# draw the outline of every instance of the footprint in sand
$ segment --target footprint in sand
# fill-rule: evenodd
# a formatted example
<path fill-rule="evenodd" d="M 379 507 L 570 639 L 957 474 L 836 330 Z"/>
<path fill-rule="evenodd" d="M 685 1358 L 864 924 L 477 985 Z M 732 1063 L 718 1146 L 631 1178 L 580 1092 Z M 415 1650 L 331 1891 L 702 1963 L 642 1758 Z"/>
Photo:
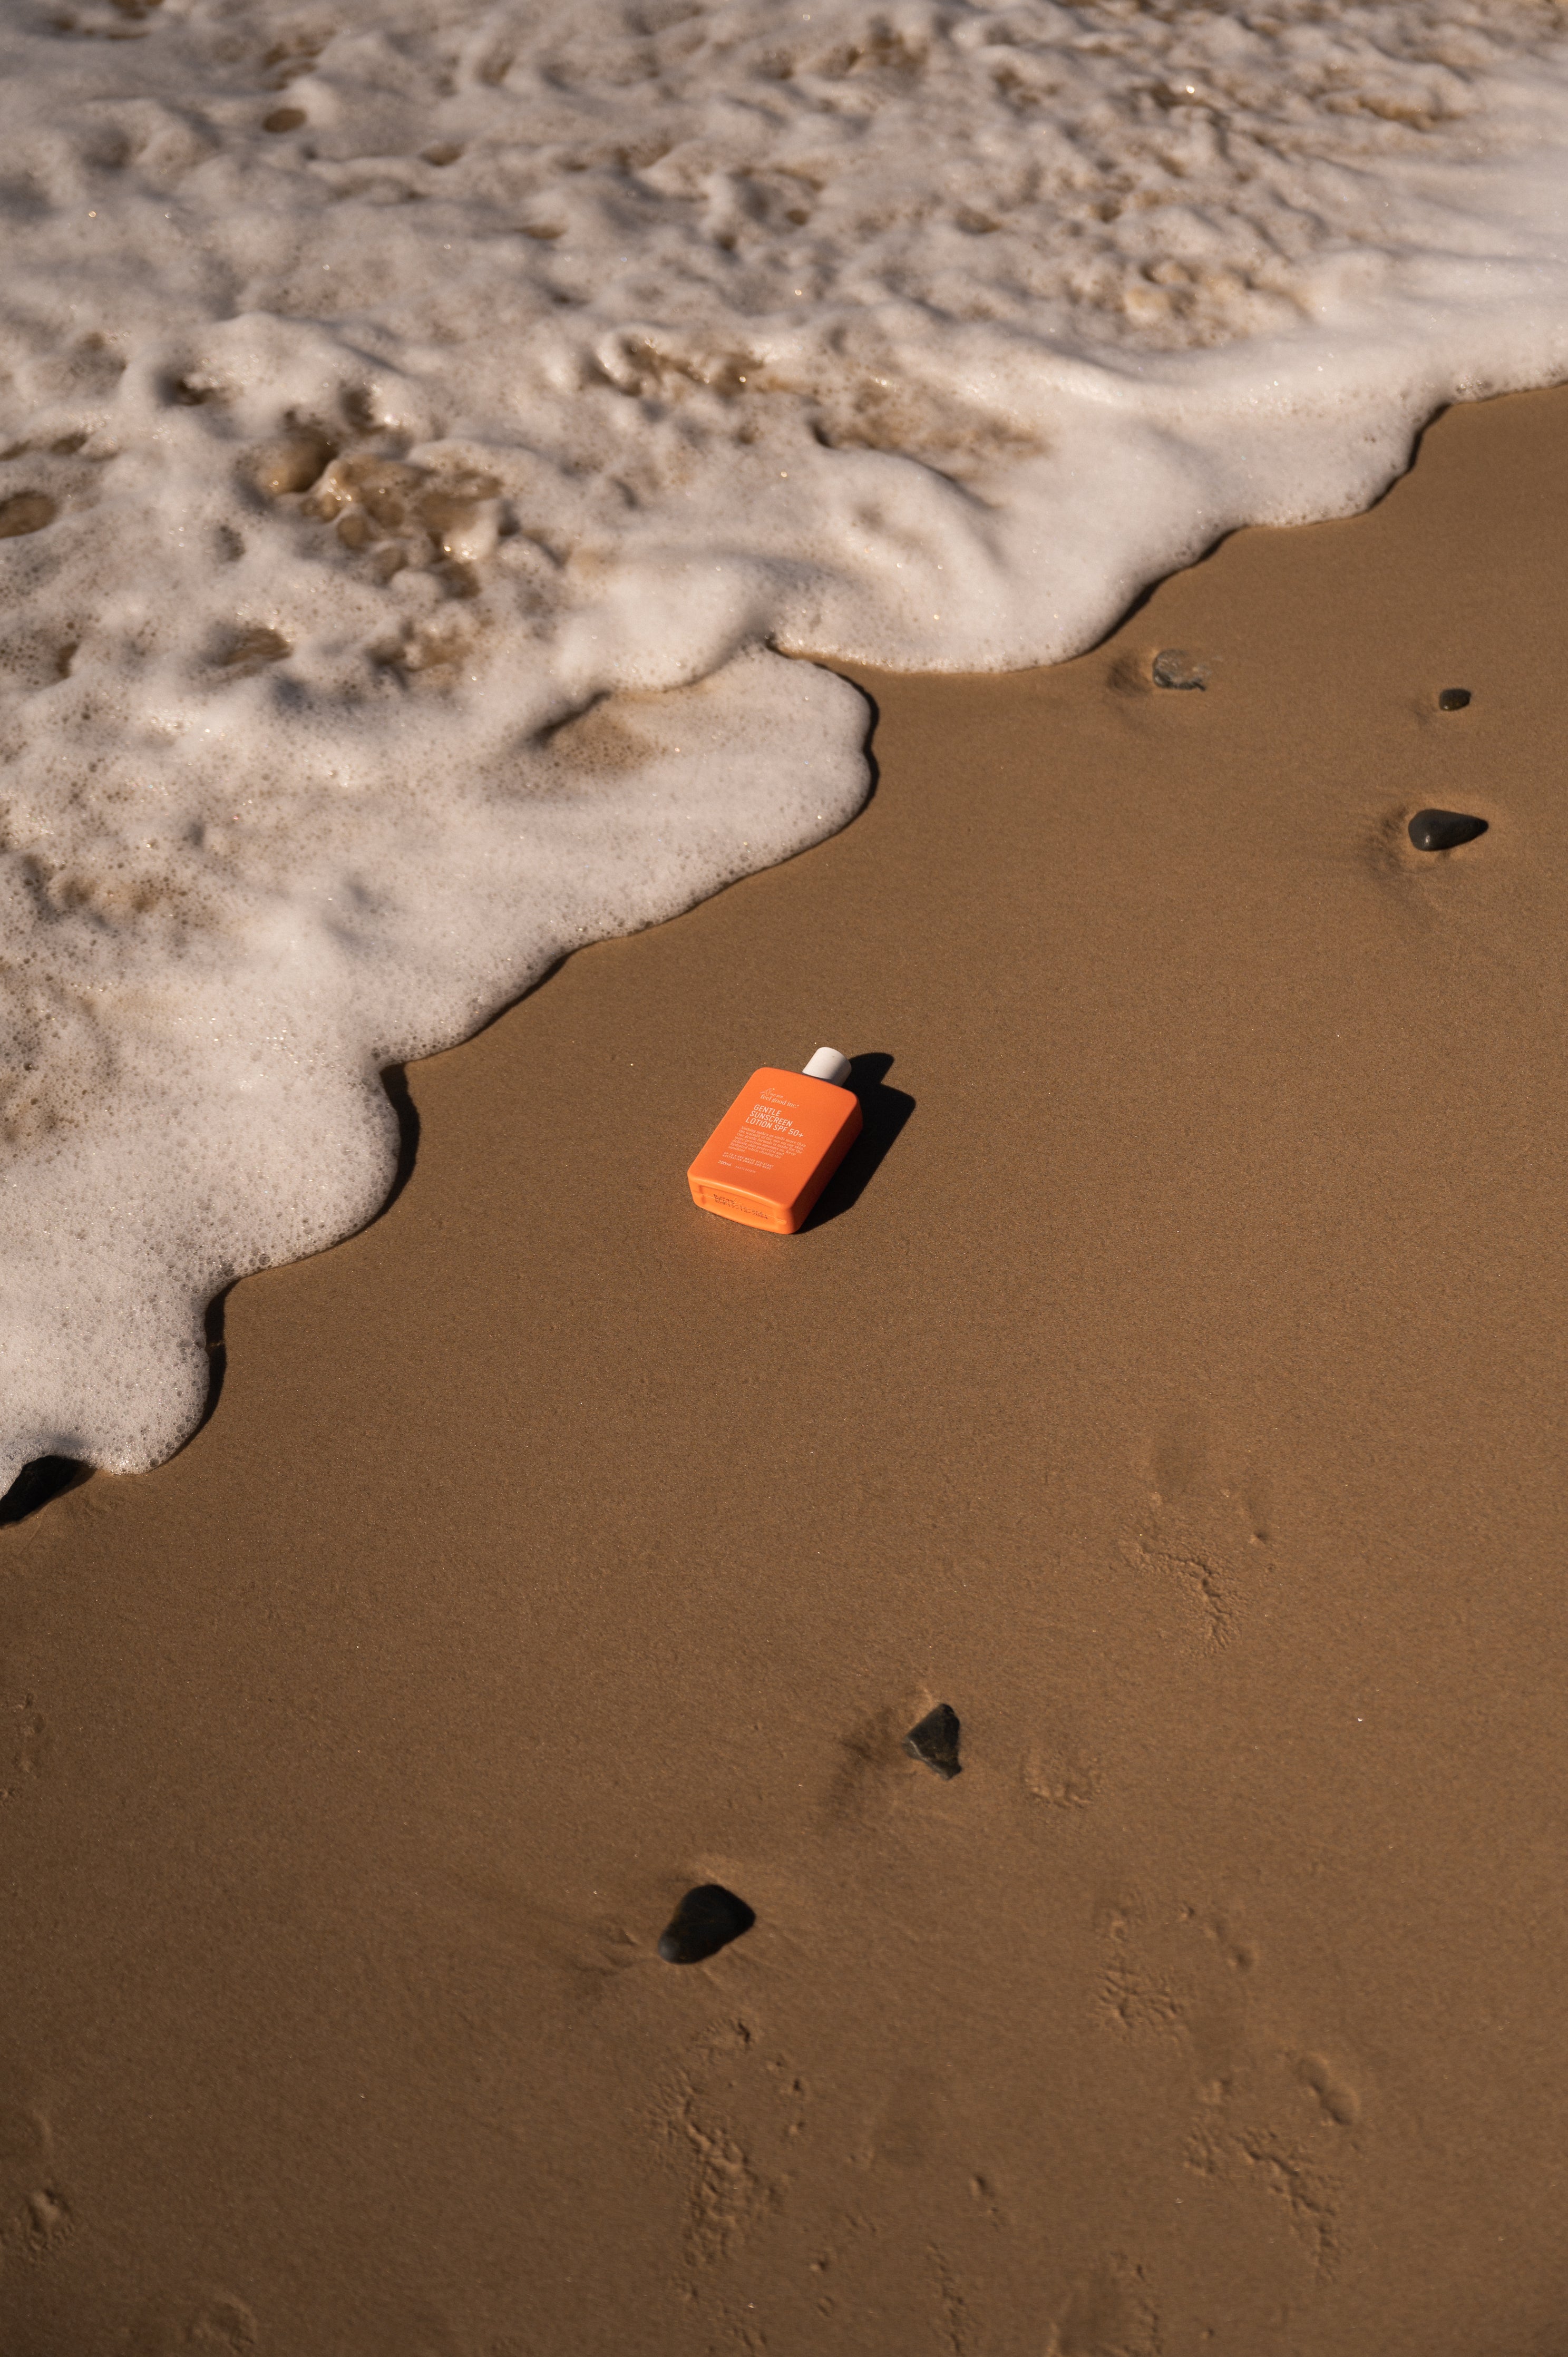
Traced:
<path fill-rule="evenodd" d="M 869 2147 L 870 2164 L 902 2170 L 923 2169 L 934 2155 L 943 2150 L 950 2104 L 949 2088 L 939 2071 L 917 2066 L 901 2071 L 888 2090 L 875 2125 Z"/>
<path fill-rule="evenodd" d="M 1324 2119 L 1340 2127 L 1352 2128 L 1359 2125 L 1362 2108 L 1358 2092 L 1320 2055 L 1309 2052 L 1300 2058 L 1296 2066 L 1298 2080 L 1316 2096 Z"/>
<path fill-rule="evenodd" d="M 1095 1928 L 1104 1944 L 1104 1961 L 1094 2001 L 1095 2017 L 1104 2027 L 1124 2034 L 1140 2033 L 1179 2043 L 1187 2041 L 1194 1996 L 1189 1977 L 1171 1953 L 1155 1953 L 1161 1943 L 1153 1937 L 1155 1913 L 1136 1893 L 1118 1893 L 1101 1901 L 1095 1911 Z"/>
<path fill-rule="evenodd" d="M 4 1726 L 5 1750 L 0 1759 L 0 1804 L 12 1800 L 26 1791 L 38 1772 L 47 1750 L 48 1734 L 45 1720 L 37 1706 L 36 1695 L 29 1689 L 14 1695 L 0 1725 Z"/>
<path fill-rule="evenodd" d="M 1281 2205 L 1294 2236 L 1316 2276 L 1328 2276 L 1335 2271 L 1343 2244 L 1344 2191 L 1337 2176 L 1301 2142 L 1268 2119 L 1251 2115 L 1230 2089 L 1218 2092 L 1217 2103 L 1230 2106 L 1230 2116 L 1196 2128 L 1184 2157 L 1187 2169 L 1217 2189 L 1230 2190 L 1255 2188 Z"/>
<path fill-rule="evenodd" d="M 1143 2267 L 1120 2254 L 1112 2254 L 1076 2281 L 1046 2343 L 1046 2357 L 1160 2357 L 1162 2340 L 1160 2313 L 1150 2291 Z"/>
<path fill-rule="evenodd" d="M 775 2189 L 762 2179 L 738 2138 L 709 2111 L 702 2095 L 689 2087 L 668 2122 L 668 2132 L 684 2154 L 690 2170 L 686 2221 L 682 2240 L 688 2271 L 703 2272 L 725 2261 L 758 2219 L 777 2200 Z"/>
<path fill-rule="evenodd" d="M 1217 2191 L 1262 2193 L 1278 2210 L 1315 2275 L 1326 2277 L 1334 2274 L 1354 2222 L 1354 2168 L 1362 2152 L 1357 2132 L 1363 2114 L 1359 2094 L 1343 2070 L 1316 2052 L 1294 2053 L 1261 2039 L 1239 2047 L 1230 2068 L 1198 2090 L 1198 2109 L 1185 2157 L 1187 2168 Z"/>
<path fill-rule="evenodd" d="M 683 2298 L 695 2297 L 697 2281 L 729 2262 L 764 2217 L 780 2209 L 808 2130 L 812 2091 L 789 2053 L 769 2044 L 756 2019 L 736 2015 L 707 2020 L 689 2043 L 684 2061 L 663 2077 L 648 2123 L 667 2160 L 672 2161 L 684 2182 L 685 2217 L 682 2235 Z"/>
<path fill-rule="evenodd" d="M 1225 2076 L 1248 2046 L 1248 1986 L 1261 1961 L 1257 1943 L 1246 1934 L 1231 1911 L 1184 1903 L 1174 1908 L 1123 1890 L 1101 1900 L 1093 1922 L 1104 1946 L 1104 1964 L 1095 2006 L 1105 2025 L 1125 2031 L 1152 2031 L 1181 2039 L 1205 2081 Z"/>
<path fill-rule="evenodd" d="M 1193 2106 L 1182 2159 L 1211 2195 L 1239 2201 L 1242 2212 L 1262 2194 L 1318 2277 L 1333 2274 L 1353 2223 L 1354 2173 L 1362 2153 L 1360 2093 L 1341 2064 L 1280 2034 L 1289 1998 L 1271 1980 L 1263 1950 L 1233 1903 L 1181 1903 L 1122 1888 L 1102 1897 L 1094 1916 L 1104 1955 L 1092 2005 L 1101 2028 L 1144 2046 L 1147 2071 L 1158 2072 L 1172 2093 L 1187 2085 Z"/>
<path fill-rule="evenodd" d="M 243 2302 L 222 2290 L 199 2289 L 158 2296 L 141 2312 L 127 2348 L 127 2357 L 250 2357 L 263 2346 L 256 2317 Z"/>
<path fill-rule="evenodd" d="M 18 2081 L 0 2100 L 0 2257 L 38 2262 L 48 2258 L 69 2238 L 73 2225 L 70 2202 L 59 2184 L 50 2118 L 27 2083 Z"/>
<path fill-rule="evenodd" d="M 1031 1745 L 1024 1755 L 1021 1770 L 1025 1790 L 1034 1798 L 1061 1811 L 1085 1809 L 1094 1801 L 1101 1786 L 1102 1770 L 1099 1762 L 1080 1749 L 1042 1741 Z"/>
<path fill-rule="evenodd" d="M 1144 1577 L 1162 1583 L 1187 1599 L 1204 1650 L 1219 1653 L 1231 1644 L 1242 1626 L 1250 1600 L 1275 1568 L 1265 1516 L 1253 1484 L 1211 1483 L 1190 1464 L 1183 1449 L 1174 1446 L 1155 1452 L 1155 1472 L 1165 1476 L 1150 1492 L 1148 1513 L 1138 1532 L 1122 1545 L 1122 1562 Z"/>

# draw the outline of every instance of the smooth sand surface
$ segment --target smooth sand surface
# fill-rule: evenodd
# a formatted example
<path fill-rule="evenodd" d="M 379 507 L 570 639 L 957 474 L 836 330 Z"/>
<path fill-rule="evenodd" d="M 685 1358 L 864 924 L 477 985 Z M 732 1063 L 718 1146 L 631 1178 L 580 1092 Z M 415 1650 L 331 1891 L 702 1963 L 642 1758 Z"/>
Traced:
<path fill-rule="evenodd" d="M 92 1480 L 0 1535 L 5 1903 L 0 2054 L 0 2329 L 6 2357 L 1551 2357 L 1568 2344 L 1568 1605 L 1563 1591 L 1568 392 L 1451 413 L 1378 511 L 1345 524 L 1237 535 L 1073 665 L 996 681 L 872 678 L 880 790 L 842 837 L 661 929 L 580 954 L 476 1041 L 410 1071 L 418 1159 L 390 1211 L 350 1244 L 231 1294 L 221 1400 L 196 1441 L 152 1477 Z M 693 1209 L 683 1168 L 754 1064 L 800 1061 L 824 1039 L 871 1062 L 871 1143 L 800 1239 L 749 1233 Z M 715 1878 L 746 1900 L 756 1928 L 708 1964 L 668 1965 L 655 1943 L 683 1889 Z M 946 1783 L 901 1751 L 904 1729 L 940 1700 L 961 1718 L 963 1773 Z M 1404 822 L 1429 803 L 1484 814 L 1490 832 L 1450 856 L 1415 855 Z M 1155 690 L 1150 658 L 1174 646 L 1208 663 L 1204 693 Z"/>

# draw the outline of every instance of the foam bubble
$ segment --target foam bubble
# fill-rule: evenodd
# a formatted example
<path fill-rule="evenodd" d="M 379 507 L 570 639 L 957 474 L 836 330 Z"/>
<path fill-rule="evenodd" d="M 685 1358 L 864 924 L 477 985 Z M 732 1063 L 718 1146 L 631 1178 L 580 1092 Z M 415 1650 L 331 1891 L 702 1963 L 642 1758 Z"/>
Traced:
<path fill-rule="evenodd" d="M 574 944 L 650 921 L 844 823 L 865 793 L 864 706 L 841 681 L 783 652 L 970 670 L 1058 659 L 1090 642 L 1142 586 L 1237 523 L 1347 513 L 1382 489 L 1436 405 L 1568 372 L 1568 51 L 1555 10 L 1527 0 L 1299 1 L 1155 10 L 1119 0 L 617 5 L 607 0 L 353 0 L 316 14 L 274 0 L 56 0 L 13 10 L 0 34 L 5 285 L 0 298 L 0 1478 L 46 1452 L 142 1467 L 177 1446 L 205 1395 L 202 1304 L 235 1274 L 318 1248 L 370 1216 L 389 1183 L 396 1139 L 378 1069 L 456 1039 Z"/>

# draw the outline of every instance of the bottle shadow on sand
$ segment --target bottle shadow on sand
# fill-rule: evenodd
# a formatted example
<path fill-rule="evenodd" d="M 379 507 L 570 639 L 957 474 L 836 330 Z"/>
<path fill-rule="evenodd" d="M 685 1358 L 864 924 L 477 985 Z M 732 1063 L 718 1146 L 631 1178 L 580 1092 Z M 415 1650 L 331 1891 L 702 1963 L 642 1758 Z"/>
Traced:
<path fill-rule="evenodd" d="M 887 1085 L 886 1076 L 895 1060 L 890 1054 L 875 1051 L 852 1057 L 850 1083 L 861 1102 L 863 1130 L 805 1223 L 801 1232 L 810 1232 L 852 1210 L 889 1151 L 915 1109 L 916 1100 L 905 1092 Z"/>

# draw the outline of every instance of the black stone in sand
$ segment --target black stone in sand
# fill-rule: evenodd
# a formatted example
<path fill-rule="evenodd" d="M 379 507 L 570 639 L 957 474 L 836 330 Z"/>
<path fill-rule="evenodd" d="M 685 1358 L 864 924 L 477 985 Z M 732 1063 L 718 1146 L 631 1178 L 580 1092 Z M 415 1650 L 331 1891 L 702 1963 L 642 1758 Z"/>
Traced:
<path fill-rule="evenodd" d="M 1160 651 L 1154 658 L 1152 671 L 1155 683 L 1162 689 L 1204 691 L 1208 683 L 1208 670 L 1197 659 L 1181 650 L 1168 649 Z"/>
<path fill-rule="evenodd" d="M 78 1461 L 59 1456 L 48 1456 L 24 1465 L 9 1490 L 0 1496 L 0 1526 L 17 1523 L 86 1478 L 87 1469 Z"/>
<path fill-rule="evenodd" d="M 1446 688 L 1440 692 L 1438 697 L 1438 708 L 1445 713 L 1465 709 L 1472 702 L 1472 693 L 1466 688 Z"/>
<path fill-rule="evenodd" d="M 1408 832 L 1411 843 L 1417 850 L 1437 852 L 1447 851 L 1476 839 L 1488 830 L 1488 822 L 1479 817 L 1429 807 L 1417 813 L 1409 822 Z"/>
<path fill-rule="evenodd" d="M 906 1752 L 930 1768 L 944 1780 L 950 1780 L 962 1772 L 959 1753 L 961 1727 L 959 1718 L 949 1704 L 941 1703 L 935 1706 L 906 1736 L 904 1746 Z"/>
<path fill-rule="evenodd" d="M 720 1884 L 707 1883 L 687 1890 L 658 1943 L 660 1958 L 675 1964 L 689 1964 L 703 1962 L 750 1930 L 756 1921 L 755 1911 L 742 1900 Z"/>

